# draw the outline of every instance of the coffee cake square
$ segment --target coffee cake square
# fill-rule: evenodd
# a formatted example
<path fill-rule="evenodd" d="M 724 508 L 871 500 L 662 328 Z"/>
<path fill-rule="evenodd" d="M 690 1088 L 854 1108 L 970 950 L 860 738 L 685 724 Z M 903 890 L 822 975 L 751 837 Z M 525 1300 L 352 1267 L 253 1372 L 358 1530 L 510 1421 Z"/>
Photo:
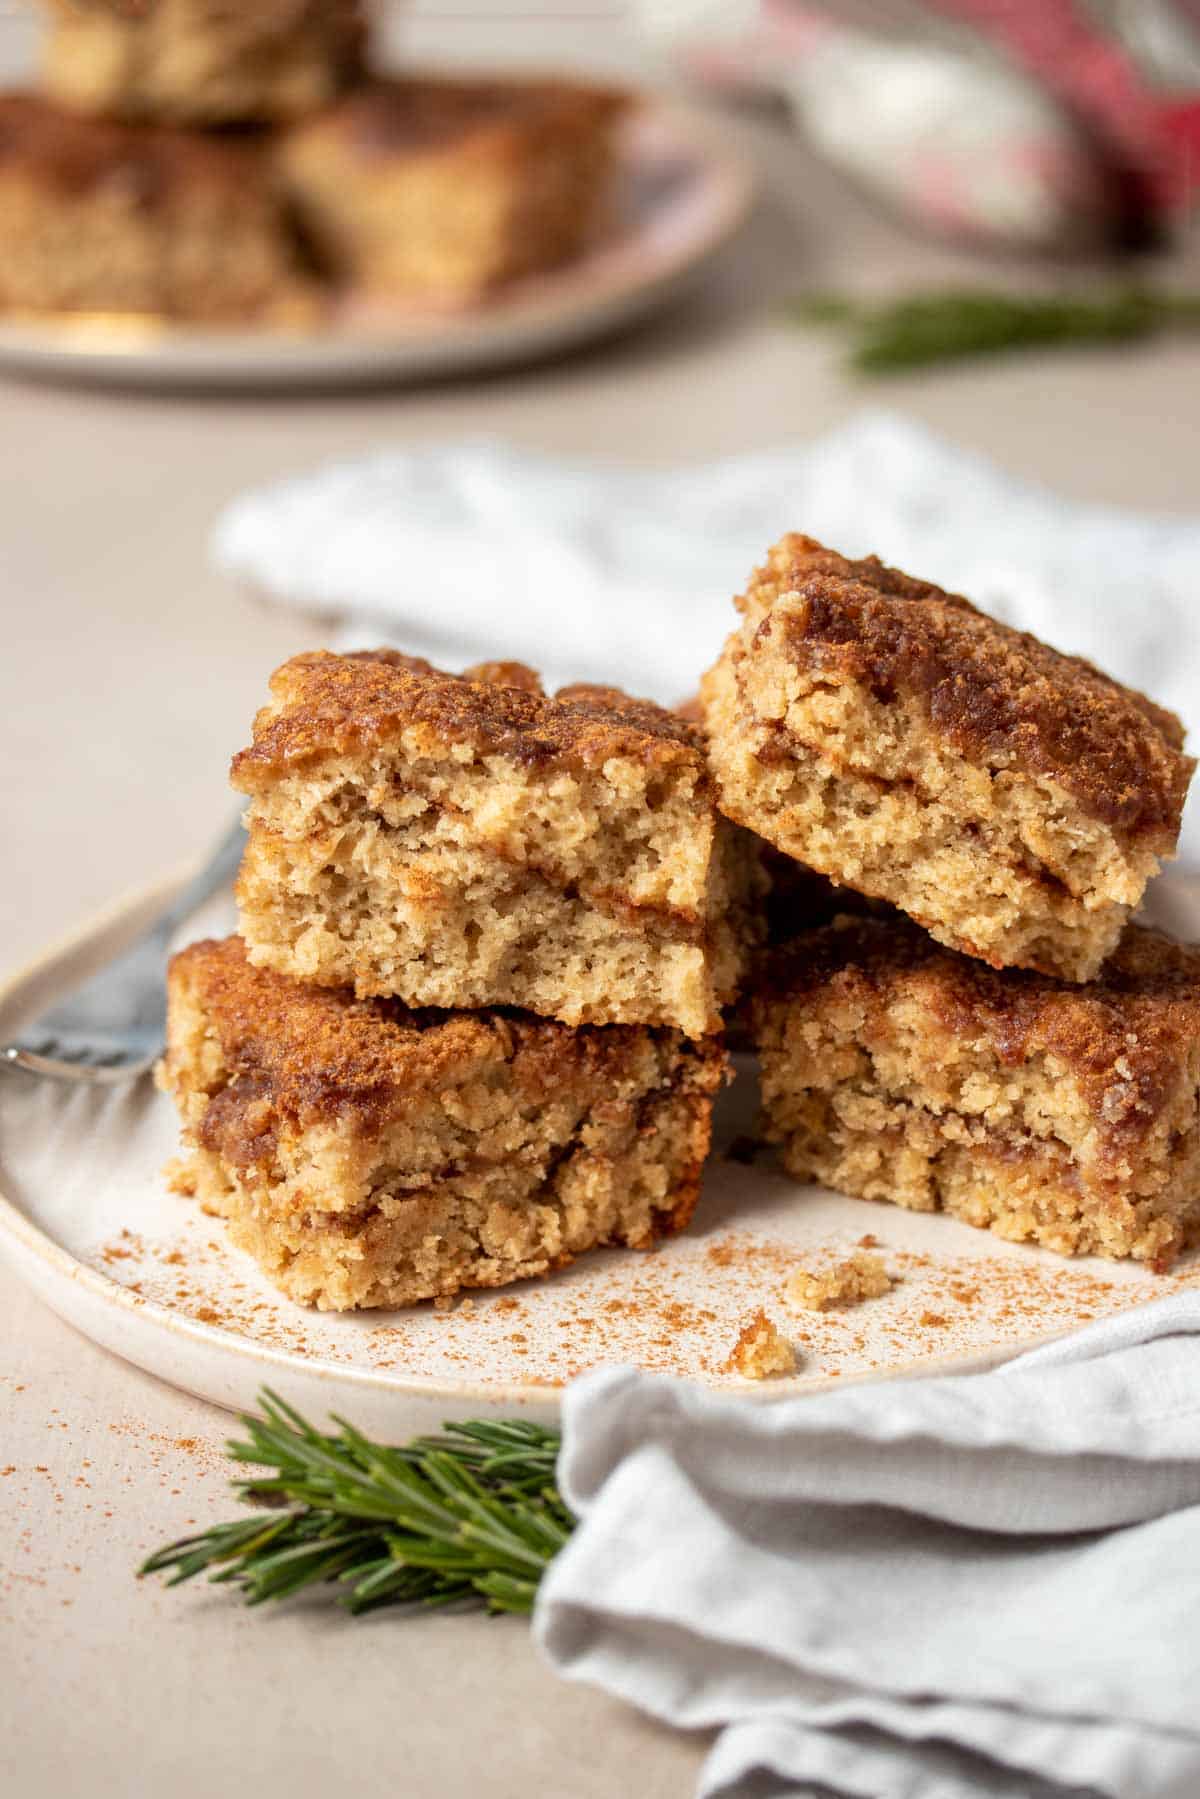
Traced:
<path fill-rule="evenodd" d="M 603 1244 L 643 1247 L 686 1226 L 695 1205 L 709 1140 L 713 1098 L 726 1073 L 720 1041 L 691 1042 L 675 1031 L 625 1026 L 575 1029 L 523 1013 L 413 1011 L 397 1002 L 308 987 L 251 965 L 238 938 L 197 943 L 173 958 L 168 977 L 168 1045 L 158 1079 L 177 1102 L 191 1154 L 177 1181 L 228 1222 L 232 1238 L 290 1298 L 328 1310 L 401 1305 L 546 1273 Z"/>
<path fill-rule="evenodd" d="M 320 312 L 315 289 L 303 266 L 270 161 L 258 140 L 154 127 L 140 128 L 77 115 L 31 93 L 0 94 L 0 309 L 28 312 L 130 313 L 221 324 L 261 321 L 310 323 Z"/>
<path fill-rule="evenodd" d="M 614 159 L 615 131 L 627 99 L 618 92 L 563 82 L 459 78 L 418 74 L 376 79 L 356 89 L 335 107 L 290 131 L 281 149 L 281 168 L 306 232 L 330 273 L 360 292 L 402 299 L 468 301 L 517 278 L 553 268 L 579 255 L 603 217 Z"/>
<path fill-rule="evenodd" d="M 923 1211 L 945 1211 L 1011 1240 L 1035 1242 L 1062 1253 L 1131 1257 L 1164 1268 L 1200 1227 L 1200 949 L 1183 946 L 1152 930 L 1131 924 L 1095 983 L 1080 987 L 1028 971 L 999 971 L 940 947 L 908 921 L 845 917 L 774 954 L 749 1004 L 752 1034 L 762 1057 L 765 1128 L 790 1174 L 851 1194 Z"/>
<path fill-rule="evenodd" d="M 1097 973 L 1162 860 L 1174 854 L 1193 761 L 1182 753 L 1183 729 L 1175 716 L 1092 668 L 988 617 L 963 598 L 869 559 L 850 561 L 800 534 L 777 543 L 739 601 L 743 622 L 704 681 L 703 700 L 720 806 L 731 817 L 815 871 L 905 911 L 942 942 L 998 967 L 1021 966 L 1083 982 Z"/>
<path fill-rule="evenodd" d="M 751 900 L 760 876 L 739 832 L 716 812 L 702 743 L 695 729 L 672 713 L 606 688 L 574 686 L 547 698 L 531 671 L 498 663 L 451 677 L 389 652 L 340 656 L 323 652 L 296 657 L 274 675 L 271 702 L 255 720 L 253 743 L 233 761 L 233 784 L 249 796 L 247 849 L 238 888 L 241 928 L 252 962 L 306 981 L 444 1007 L 515 1005 L 569 1023 L 673 1024 L 694 1037 L 718 1029 L 722 1006 L 734 998 L 754 932 Z"/>

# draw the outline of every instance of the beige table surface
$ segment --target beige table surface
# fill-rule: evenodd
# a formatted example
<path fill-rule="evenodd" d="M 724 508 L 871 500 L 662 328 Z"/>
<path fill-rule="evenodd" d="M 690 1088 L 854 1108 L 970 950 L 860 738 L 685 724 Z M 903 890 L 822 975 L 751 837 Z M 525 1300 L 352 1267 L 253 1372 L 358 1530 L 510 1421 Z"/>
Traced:
<path fill-rule="evenodd" d="M 831 347 L 780 322 L 774 303 L 802 280 L 872 284 L 952 277 L 968 266 L 945 251 L 916 246 L 792 150 L 771 126 L 739 120 L 730 129 L 761 157 L 768 188 L 751 228 L 687 303 L 630 337 L 552 366 L 477 383 L 342 397 L 177 399 L 0 382 L 0 836 L 0 963 L 10 968 L 110 898 L 203 848 L 231 811 L 223 774 L 277 661 L 314 641 L 312 625 L 254 607 L 207 572 L 203 548 L 215 511 L 244 485 L 377 444 L 495 432 L 527 446 L 659 463 L 815 435 L 866 402 L 884 402 L 1073 496 L 1176 511 L 1198 506 L 1200 349 L 1184 344 L 1020 362 L 862 390 L 839 373 Z M 320 1606 L 269 1616 L 242 1613 L 226 1596 L 134 1584 L 131 1567 L 158 1540 L 228 1510 L 218 1453 L 228 1420 L 92 1348 L 0 1274 L 0 1791 L 17 1795 L 217 1795 L 245 1787 L 259 1799 L 311 1799 L 335 1779 L 360 1795 L 632 1795 L 669 1799 L 689 1793 L 706 1744 L 672 1736 L 589 1691 L 559 1684 L 540 1666 L 523 1625 L 473 1617 L 349 1624 Z M 418 20 L 421 49 L 576 57 L 618 65 L 629 56 L 613 22 L 461 19 Z"/>

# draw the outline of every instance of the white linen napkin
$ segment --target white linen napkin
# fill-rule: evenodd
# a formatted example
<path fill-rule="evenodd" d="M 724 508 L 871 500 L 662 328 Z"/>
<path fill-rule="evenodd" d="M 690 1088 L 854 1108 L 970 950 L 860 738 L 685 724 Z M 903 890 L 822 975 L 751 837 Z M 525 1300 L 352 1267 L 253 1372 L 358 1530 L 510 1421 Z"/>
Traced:
<path fill-rule="evenodd" d="M 603 1688 L 676 1726 L 722 1728 L 699 1783 L 702 1799 L 760 1799 L 799 1792 L 867 1799 L 1108 1799 L 1196 1799 L 1200 1774 L 1200 1294 L 1187 1293 L 1094 1327 L 983 1376 L 872 1383 L 766 1407 L 711 1396 L 687 1384 L 615 1369 L 585 1377 L 566 1394 L 561 1485 L 582 1523 L 544 1581 L 534 1622 L 541 1647 L 559 1673 Z"/>
<path fill-rule="evenodd" d="M 560 460 L 486 442 L 388 450 L 298 476 L 236 500 L 218 520 L 211 549 L 218 567 L 264 596 L 338 622 L 342 646 L 389 641 L 450 668 L 501 655 L 541 668 L 550 682 L 607 681 L 670 704 L 691 693 L 736 620 L 730 602 L 768 546 L 787 529 L 804 530 L 852 556 L 871 552 L 965 593 L 994 614 L 1089 659 L 1195 721 L 1200 715 L 1200 638 L 1195 623 L 1200 584 L 1200 520 L 1146 517 L 1068 502 L 1008 474 L 900 417 L 871 411 L 824 438 L 703 465 L 659 470 Z M 1192 859 L 1200 855 L 1200 828 L 1190 821 L 1184 833 Z"/>

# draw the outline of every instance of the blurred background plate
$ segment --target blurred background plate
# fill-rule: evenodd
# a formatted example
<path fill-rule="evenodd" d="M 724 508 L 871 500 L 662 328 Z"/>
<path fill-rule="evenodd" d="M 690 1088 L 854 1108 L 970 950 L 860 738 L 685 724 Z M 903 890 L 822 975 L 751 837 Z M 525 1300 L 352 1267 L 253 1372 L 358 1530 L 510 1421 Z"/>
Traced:
<path fill-rule="evenodd" d="M 543 357 L 603 335 L 669 301 L 728 241 L 748 214 L 754 186 L 749 166 L 700 115 L 674 102 L 648 97 L 629 121 L 618 146 L 615 217 L 587 255 L 559 271 L 517 283 L 470 309 L 435 311 L 345 300 L 332 320 L 313 330 L 201 330 L 130 315 L 95 315 L 0 322 L 0 370 L 123 385 L 177 387 L 291 387 L 390 382 L 464 373 Z"/>

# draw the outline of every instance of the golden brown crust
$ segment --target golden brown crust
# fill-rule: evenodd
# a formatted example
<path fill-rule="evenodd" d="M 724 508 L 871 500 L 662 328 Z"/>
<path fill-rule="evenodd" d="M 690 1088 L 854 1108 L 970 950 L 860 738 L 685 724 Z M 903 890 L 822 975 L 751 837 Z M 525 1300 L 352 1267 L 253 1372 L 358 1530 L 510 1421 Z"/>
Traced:
<path fill-rule="evenodd" d="M 517 661 L 501 660 L 490 660 L 473 665 L 462 671 L 460 679 L 485 685 L 518 688 L 535 695 L 544 697 L 544 689 L 540 675 L 527 665 Z"/>
<path fill-rule="evenodd" d="M 415 74 L 378 78 L 359 87 L 317 121 L 313 130 L 337 135 L 363 155 L 374 160 L 458 151 L 467 146 L 498 153 L 536 148 L 539 140 L 559 133 L 604 128 L 628 103 L 628 96 L 615 90 L 556 81 L 471 79 Z"/>
<path fill-rule="evenodd" d="M 198 183 L 239 196 L 249 183 L 261 185 L 265 171 L 260 139 L 254 133 L 236 137 L 194 131 L 132 126 L 75 114 L 29 92 L 0 93 L 0 174 L 10 169 L 59 193 L 81 194 L 118 187 L 146 211 L 160 210 L 181 194 L 189 197 Z"/>
<path fill-rule="evenodd" d="M 786 654 L 808 673 L 853 679 L 885 701 L 898 693 L 918 696 L 934 726 L 961 756 L 1052 778 L 1073 796 L 1084 812 L 1132 838 L 1144 837 L 1168 849 L 1174 847 L 1194 762 L 1182 754 L 1183 728 L 1176 717 L 1141 694 L 1123 687 L 1080 658 L 1064 655 L 976 610 L 967 600 L 868 558 L 854 563 L 801 534 L 790 534 L 775 546 L 738 603 L 761 634 L 771 634 L 780 621 L 772 617 L 776 602 L 787 595 L 790 603 L 782 624 Z"/>
<path fill-rule="evenodd" d="M 750 1010 L 757 1021 L 780 1004 L 808 1007 L 831 1000 L 863 1004 L 870 1036 L 899 994 L 914 998 L 935 1027 L 949 1035 L 985 1044 L 1001 1066 L 1015 1067 L 1047 1054 L 1068 1071 L 1095 1114 L 1098 1136 L 1123 1163 L 1130 1143 L 1146 1135 L 1176 1089 L 1184 1054 L 1200 1033 L 1200 948 L 1183 945 L 1150 928 L 1130 925 L 1094 983 L 1081 987 L 1025 970 L 994 971 L 982 963 L 942 948 L 906 919 L 842 918 L 779 950 L 759 972 Z"/>
<path fill-rule="evenodd" d="M 389 647 L 375 648 L 346 652 L 346 659 L 352 661 L 378 662 L 414 675 L 434 675 L 443 676 L 446 672 L 440 670 L 426 658 L 405 653 Z"/>
<path fill-rule="evenodd" d="M 378 662 L 411 674 L 432 676 L 442 679 L 456 679 L 490 686 L 515 687 L 539 695 L 544 694 L 541 678 L 535 670 L 520 662 L 508 660 L 488 660 L 470 666 L 457 675 L 438 668 L 425 657 L 411 655 L 386 646 L 372 649 L 347 652 L 348 660 Z"/>
<path fill-rule="evenodd" d="M 935 599 L 967 612 L 978 611 L 967 599 L 887 565 L 874 555 L 859 559 L 848 558 L 803 533 L 788 533 L 769 551 L 765 566 L 756 570 L 746 594 L 736 597 L 735 604 L 742 613 L 753 613 L 761 601 L 777 591 L 787 591 L 807 579 L 823 575 L 859 582 L 892 597 L 916 601 Z"/>
<path fill-rule="evenodd" d="M 190 987 L 198 996 L 234 1080 L 211 1101 L 205 1127 L 224 1156 L 238 1166 L 261 1160 L 268 1149 L 261 1136 L 284 1125 L 293 1132 L 349 1120 L 358 1134 L 375 1134 L 388 1120 L 428 1105 L 444 1086 L 471 1068 L 506 1063 L 516 1092 L 531 1103 L 574 1082 L 594 1084 L 600 1071 L 615 1083 L 648 1037 L 677 1060 L 679 1074 L 696 1075 L 699 1089 L 714 1091 L 724 1077 L 725 1057 L 719 1038 L 690 1044 L 675 1030 L 636 1026 L 570 1027 L 530 1014 L 504 1009 L 455 1012 L 411 1008 L 391 999 L 357 1000 L 348 992 L 308 986 L 249 963 L 240 937 L 194 943 L 171 960 L 168 984 Z M 691 1188 L 678 1202 L 686 1213 L 696 1204 Z"/>
<path fill-rule="evenodd" d="M 235 757 L 231 772 L 234 785 L 244 792 L 254 792 L 286 772 L 331 754 L 356 753 L 393 746 L 408 727 L 424 726 L 446 745 L 468 744 L 478 755 L 502 754 L 527 767 L 560 763 L 592 769 L 615 757 L 639 760 L 658 773 L 689 767 L 702 777 L 704 764 L 699 733 L 678 717 L 646 701 L 632 699 L 610 688 L 568 687 L 552 700 L 526 686 L 501 686 L 412 668 L 398 653 L 341 656 L 322 651 L 297 656 L 277 670 L 270 683 L 277 704 L 258 713 L 251 746 Z"/>

